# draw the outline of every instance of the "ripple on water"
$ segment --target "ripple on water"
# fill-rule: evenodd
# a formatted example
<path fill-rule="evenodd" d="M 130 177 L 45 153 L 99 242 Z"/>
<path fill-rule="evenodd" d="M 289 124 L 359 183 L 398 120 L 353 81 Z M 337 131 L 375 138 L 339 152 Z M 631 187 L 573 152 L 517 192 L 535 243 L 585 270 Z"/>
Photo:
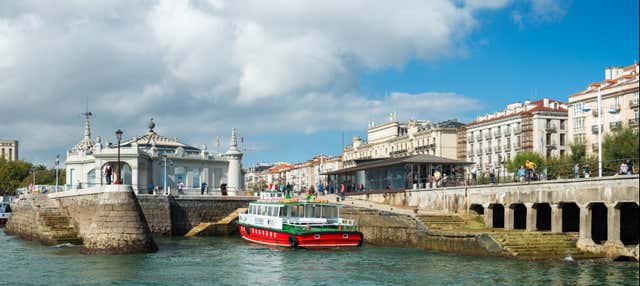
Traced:
<path fill-rule="evenodd" d="M 101 285 L 345 285 L 589 285 L 638 285 L 638 263 L 606 263 L 584 262 L 568 263 L 560 261 L 546 262 L 519 261 L 500 258 L 459 256 L 423 250 L 367 246 L 359 249 L 337 250 L 292 250 L 248 243 L 238 238 L 158 238 L 160 251 L 156 253 L 131 255 L 81 255 L 77 247 L 51 247 L 9 237 L 0 231 L 0 265 L 6 265 L 0 272 L 0 285 Z"/>

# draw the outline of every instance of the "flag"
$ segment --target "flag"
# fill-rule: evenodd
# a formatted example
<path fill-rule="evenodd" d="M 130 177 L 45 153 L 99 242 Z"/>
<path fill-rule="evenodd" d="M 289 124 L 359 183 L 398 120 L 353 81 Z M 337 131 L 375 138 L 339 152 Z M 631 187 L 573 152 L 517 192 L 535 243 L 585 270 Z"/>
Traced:
<path fill-rule="evenodd" d="M 241 137 L 241 143 L 244 143 L 244 137 Z"/>

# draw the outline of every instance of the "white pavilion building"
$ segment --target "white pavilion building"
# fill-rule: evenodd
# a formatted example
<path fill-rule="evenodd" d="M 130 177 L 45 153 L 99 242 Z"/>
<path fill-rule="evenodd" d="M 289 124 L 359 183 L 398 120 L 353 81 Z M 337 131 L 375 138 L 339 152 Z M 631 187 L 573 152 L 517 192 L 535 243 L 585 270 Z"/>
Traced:
<path fill-rule="evenodd" d="M 242 185 L 244 181 L 241 164 L 242 154 L 237 147 L 235 127 L 232 131 L 232 136 L 229 151 L 225 154 L 215 154 L 208 152 L 205 145 L 199 148 L 182 143 L 176 138 L 165 137 L 154 132 L 155 124 L 151 118 L 147 133 L 141 136 L 122 141 L 120 145 L 121 178 L 122 184 L 131 185 L 136 193 L 169 193 L 176 194 L 178 184 L 182 182 L 183 188 L 181 194 L 199 194 L 202 183 L 206 183 L 206 189 L 205 194 L 215 194 L 219 195 L 226 191 L 227 195 L 240 195 L 243 189 Z M 106 164 L 110 164 L 113 171 L 111 183 L 115 181 L 118 148 L 116 144 L 104 144 L 100 138 L 92 139 L 89 118 L 91 114 L 87 111 L 83 139 L 76 145 L 68 151 L 65 163 L 67 188 L 85 188 L 108 183 L 103 171 Z"/>

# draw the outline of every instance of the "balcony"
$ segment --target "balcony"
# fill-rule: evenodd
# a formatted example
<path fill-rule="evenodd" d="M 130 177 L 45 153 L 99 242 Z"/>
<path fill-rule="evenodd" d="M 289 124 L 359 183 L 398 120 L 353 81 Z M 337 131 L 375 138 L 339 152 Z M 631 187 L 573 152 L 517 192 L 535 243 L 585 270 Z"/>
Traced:
<path fill-rule="evenodd" d="M 482 141 L 482 137 L 479 133 L 479 135 L 475 135 L 477 136 L 475 137 L 477 141 Z"/>
<path fill-rule="evenodd" d="M 555 133 L 557 131 L 556 126 L 555 124 L 549 123 L 551 124 L 546 124 L 545 128 L 545 132 L 550 133 Z"/>
<path fill-rule="evenodd" d="M 552 141 L 547 142 L 546 147 L 548 149 L 557 149 L 557 145 L 555 141 L 552 140 Z"/>
<path fill-rule="evenodd" d="M 495 138 L 499 138 L 500 136 L 500 131 L 496 131 L 494 132 L 493 133 L 493 137 Z"/>
<path fill-rule="evenodd" d="M 496 146 L 494 149 L 495 153 L 500 153 L 502 148 L 500 147 L 502 146 Z"/>
<path fill-rule="evenodd" d="M 610 122 L 609 127 L 612 130 L 617 130 L 621 128 L 622 126 L 621 121 L 617 121 L 613 122 Z"/>
<path fill-rule="evenodd" d="M 522 131 L 521 127 L 515 127 L 514 130 L 514 134 L 518 134 L 522 132 Z"/>
<path fill-rule="evenodd" d="M 634 119 L 629 119 L 629 126 L 633 127 L 637 127 L 639 124 L 640 118 L 632 118 Z"/>
<path fill-rule="evenodd" d="M 608 112 L 612 114 L 619 113 L 621 108 L 620 107 L 619 105 L 615 104 L 610 106 L 609 107 Z"/>
<path fill-rule="evenodd" d="M 484 138 L 487 139 L 491 139 L 491 135 L 488 131 L 487 134 L 486 132 Z"/>
<path fill-rule="evenodd" d="M 508 129 L 503 131 L 503 135 L 506 137 L 509 137 L 511 134 L 510 130 Z"/>
<path fill-rule="evenodd" d="M 468 136 L 467 138 L 467 142 L 472 143 L 474 142 L 474 140 L 473 136 Z"/>
<path fill-rule="evenodd" d="M 511 146 L 509 145 L 505 145 L 504 148 L 505 153 L 506 152 L 510 152 L 511 150 Z"/>
<path fill-rule="evenodd" d="M 640 106 L 640 99 L 633 99 L 629 101 L 629 106 L 631 109 L 636 108 Z"/>

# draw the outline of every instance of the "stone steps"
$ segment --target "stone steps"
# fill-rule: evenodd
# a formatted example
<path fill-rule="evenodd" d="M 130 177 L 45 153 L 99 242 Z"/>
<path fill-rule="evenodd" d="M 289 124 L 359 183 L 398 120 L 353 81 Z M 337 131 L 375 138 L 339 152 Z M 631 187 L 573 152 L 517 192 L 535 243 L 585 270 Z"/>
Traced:
<path fill-rule="evenodd" d="M 243 213 L 247 211 L 247 208 L 239 208 L 234 211 L 225 217 L 221 219 L 216 222 L 203 222 L 193 227 L 190 231 L 185 234 L 185 237 L 192 237 L 204 232 L 211 227 L 225 226 L 233 222 L 238 218 L 240 213 Z"/>
<path fill-rule="evenodd" d="M 71 219 L 59 208 L 45 207 L 40 209 L 38 214 L 41 220 L 48 229 L 46 233 L 53 244 L 61 244 L 65 243 L 78 244 L 83 244 L 83 240 L 79 237 L 75 226 L 71 223 Z"/>
<path fill-rule="evenodd" d="M 601 255 L 584 252 L 577 248 L 576 243 L 576 236 L 573 234 L 567 234 L 536 232 L 526 232 L 518 231 L 516 232 L 491 233 L 492 238 L 501 245 L 504 251 L 511 255 L 523 258 L 536 260 L 539 259 L 561 259 L 569 255 L 574 259 L 591 259 L 603 257 Z"/>

